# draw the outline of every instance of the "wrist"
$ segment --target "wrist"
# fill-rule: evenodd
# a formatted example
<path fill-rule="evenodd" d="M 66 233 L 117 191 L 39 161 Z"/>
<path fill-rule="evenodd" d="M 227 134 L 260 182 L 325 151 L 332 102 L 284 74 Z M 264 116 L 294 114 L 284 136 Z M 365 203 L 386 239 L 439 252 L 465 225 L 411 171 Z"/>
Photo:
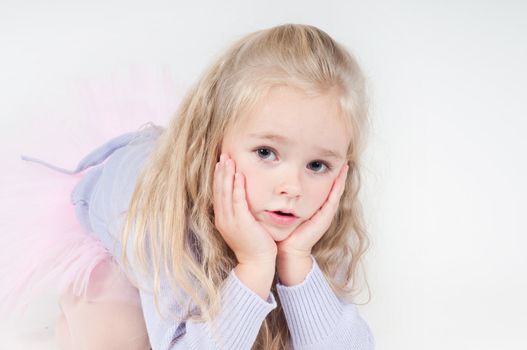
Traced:
<path fill-rule="evenodd" d="M 280 255 L 277 259 L 277 269 L 278 277 L 281 283 L 286 286 L 293 286 L 302 283 L 305 279 L 312 268 L 312 264 L 313 264 L 311 255 L 305 256 L 300 256 Z"/>
<path fill-rule="evenodd" d="M 277 260 L 284 260 L 282 261 L 291 260 L 305 260 L 309 258 L 311 258 L 311 251 L 289 251 L 279 250 L 277 253 Z"/>
<path fill-rule="evenodd" d="M 236 255 L 236 257 L 238 264 L 249 266 L 272 267 L 274 268 L 276 265 L 277 256 L 275 253 L 274 255 L 258 256 L 245 257 Z"/>
<path fill-rule="evenodd" d="M 245 268 L 250 269 L 254 269 L 260 271 L 275 271 L 276 269 L 276 260 L 269 261 L 265 260 L 257 260 L 253 261 L 248 261 L 238 262 L 237 266 L 242 266 Z"/>
<path fill-rule="evenodd" d="M 239 263 L 234 269 L 235 274 L 242 283 L 265 300 L 268 298 L 274 277 L 275 273 L 275 264 L 263 264 L 260 262 L 255 263 L 251 262 L 247 262 L 243 263 Z"/>

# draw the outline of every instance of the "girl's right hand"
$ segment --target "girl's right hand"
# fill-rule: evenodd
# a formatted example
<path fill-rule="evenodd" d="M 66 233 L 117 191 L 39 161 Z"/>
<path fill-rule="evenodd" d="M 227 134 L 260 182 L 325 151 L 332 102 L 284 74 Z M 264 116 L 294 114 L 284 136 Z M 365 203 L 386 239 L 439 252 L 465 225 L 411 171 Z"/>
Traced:
<path fill-rule="evenodd" d="M 246 197 L 244 176 L 240 172 L 234 180 L 235 169 L 235 165 L 233 160 L 222 154 L 219 161 L 216 165 L 214 176 L 213 189 L 213 202 L 215 217 L 215 225 L 227 244 L 233 250 L 240 264 L 247 264 L 251 263 L 255 264 L 275 264 L 277 252 L 277 248 L 276 244 L 269 233 L 256 221 L 249 209 Z"/>

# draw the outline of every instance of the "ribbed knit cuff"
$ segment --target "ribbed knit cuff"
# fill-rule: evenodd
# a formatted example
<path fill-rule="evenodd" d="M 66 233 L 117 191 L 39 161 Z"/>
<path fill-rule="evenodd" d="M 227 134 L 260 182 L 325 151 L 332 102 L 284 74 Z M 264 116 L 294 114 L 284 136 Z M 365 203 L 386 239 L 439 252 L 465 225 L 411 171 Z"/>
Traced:
<path fill-rule="evenodd" d="M 285 286 L 280 283 L 277 284 L 277 292 L 281 302 L 291 335 L 294 346 L 304 346 L 319 343 L 331 335 L 337 327 L 337 323 L 342 319 L 343 311 L 343 307 L 331 288 L 313 256 L 311 256 L 313 261 L 312 269 L 308 274 L 303 282 L 294 286 Z"/>
<path fill-rule="evenodd" d="M 218 328 L 216 334 L 222 338 L 219 343 L 224 345 L 223 349 L 250 349 L 255 341 L 264 319 L 277 305 L 274 295 L 271 293 L 266 301 L 242 283 L 235 274 L 233 269 L 226 280 L 222 290 L 222 303 L 221 307 L 222 311 L 213 324 Z"/>

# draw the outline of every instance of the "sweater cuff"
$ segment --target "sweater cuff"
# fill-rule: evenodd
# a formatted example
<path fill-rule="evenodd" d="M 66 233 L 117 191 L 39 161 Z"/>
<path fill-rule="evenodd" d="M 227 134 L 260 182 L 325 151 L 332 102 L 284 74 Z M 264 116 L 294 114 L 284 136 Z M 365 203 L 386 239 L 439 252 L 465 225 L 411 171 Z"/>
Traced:
<path fill-rule="evenodd" d="M 342 305 L 328 283 L 324 275 L 320 269 L 314 257 L 311 255 L 313 263 L 312 268 L 302 283 L 294 286 L 287 286 L 277 283 L 277 292 L 283 308 L 294 346 L 302 346 L 319 343 L 330 336 L 337 327 L 338 322 L 342 319 L 343 311 Z"/>
<path fill-rule="evenodd" d="M 264 300 L 241 282 L 232 270 L 224 283 L 221 293 L 222 300 L 221 305 L 222 311 L 214 323 L 217 330 L 216 334 L 220 337 L 219 342 L 224 344 L 224 349 L 249 349 L 254 343 L 265 318 L 277 305 L 274 295 L 270 293 L 268 299 Z"/>

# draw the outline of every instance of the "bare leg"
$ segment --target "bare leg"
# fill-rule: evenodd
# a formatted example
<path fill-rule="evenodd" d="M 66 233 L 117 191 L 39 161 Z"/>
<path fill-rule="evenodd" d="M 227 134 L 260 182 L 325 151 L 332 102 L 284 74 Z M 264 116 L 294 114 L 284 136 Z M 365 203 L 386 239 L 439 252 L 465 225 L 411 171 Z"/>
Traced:
<path fill-rule="evenodd" d="M 108 264 L 97 268 L 90 283 L 89 291 L 86 297 L 79 297 L 70 292 L 63 294 L 60 298 L 62 313 L 56 324 L 56 332 L 57 342 L 61 350 L 113 350 L 117 349 L 138 350 L 146 350 L 150 349 L 149 341 L 137 290 L 130 284 L 123 273 L 113 265 Z"/>
<path fill-rule="evenodd" d="M 71 337 L 64 313 L 62 312 L 58 319 L 55 328 L 55 337 L 60 350 L 73 350 Z"/>

